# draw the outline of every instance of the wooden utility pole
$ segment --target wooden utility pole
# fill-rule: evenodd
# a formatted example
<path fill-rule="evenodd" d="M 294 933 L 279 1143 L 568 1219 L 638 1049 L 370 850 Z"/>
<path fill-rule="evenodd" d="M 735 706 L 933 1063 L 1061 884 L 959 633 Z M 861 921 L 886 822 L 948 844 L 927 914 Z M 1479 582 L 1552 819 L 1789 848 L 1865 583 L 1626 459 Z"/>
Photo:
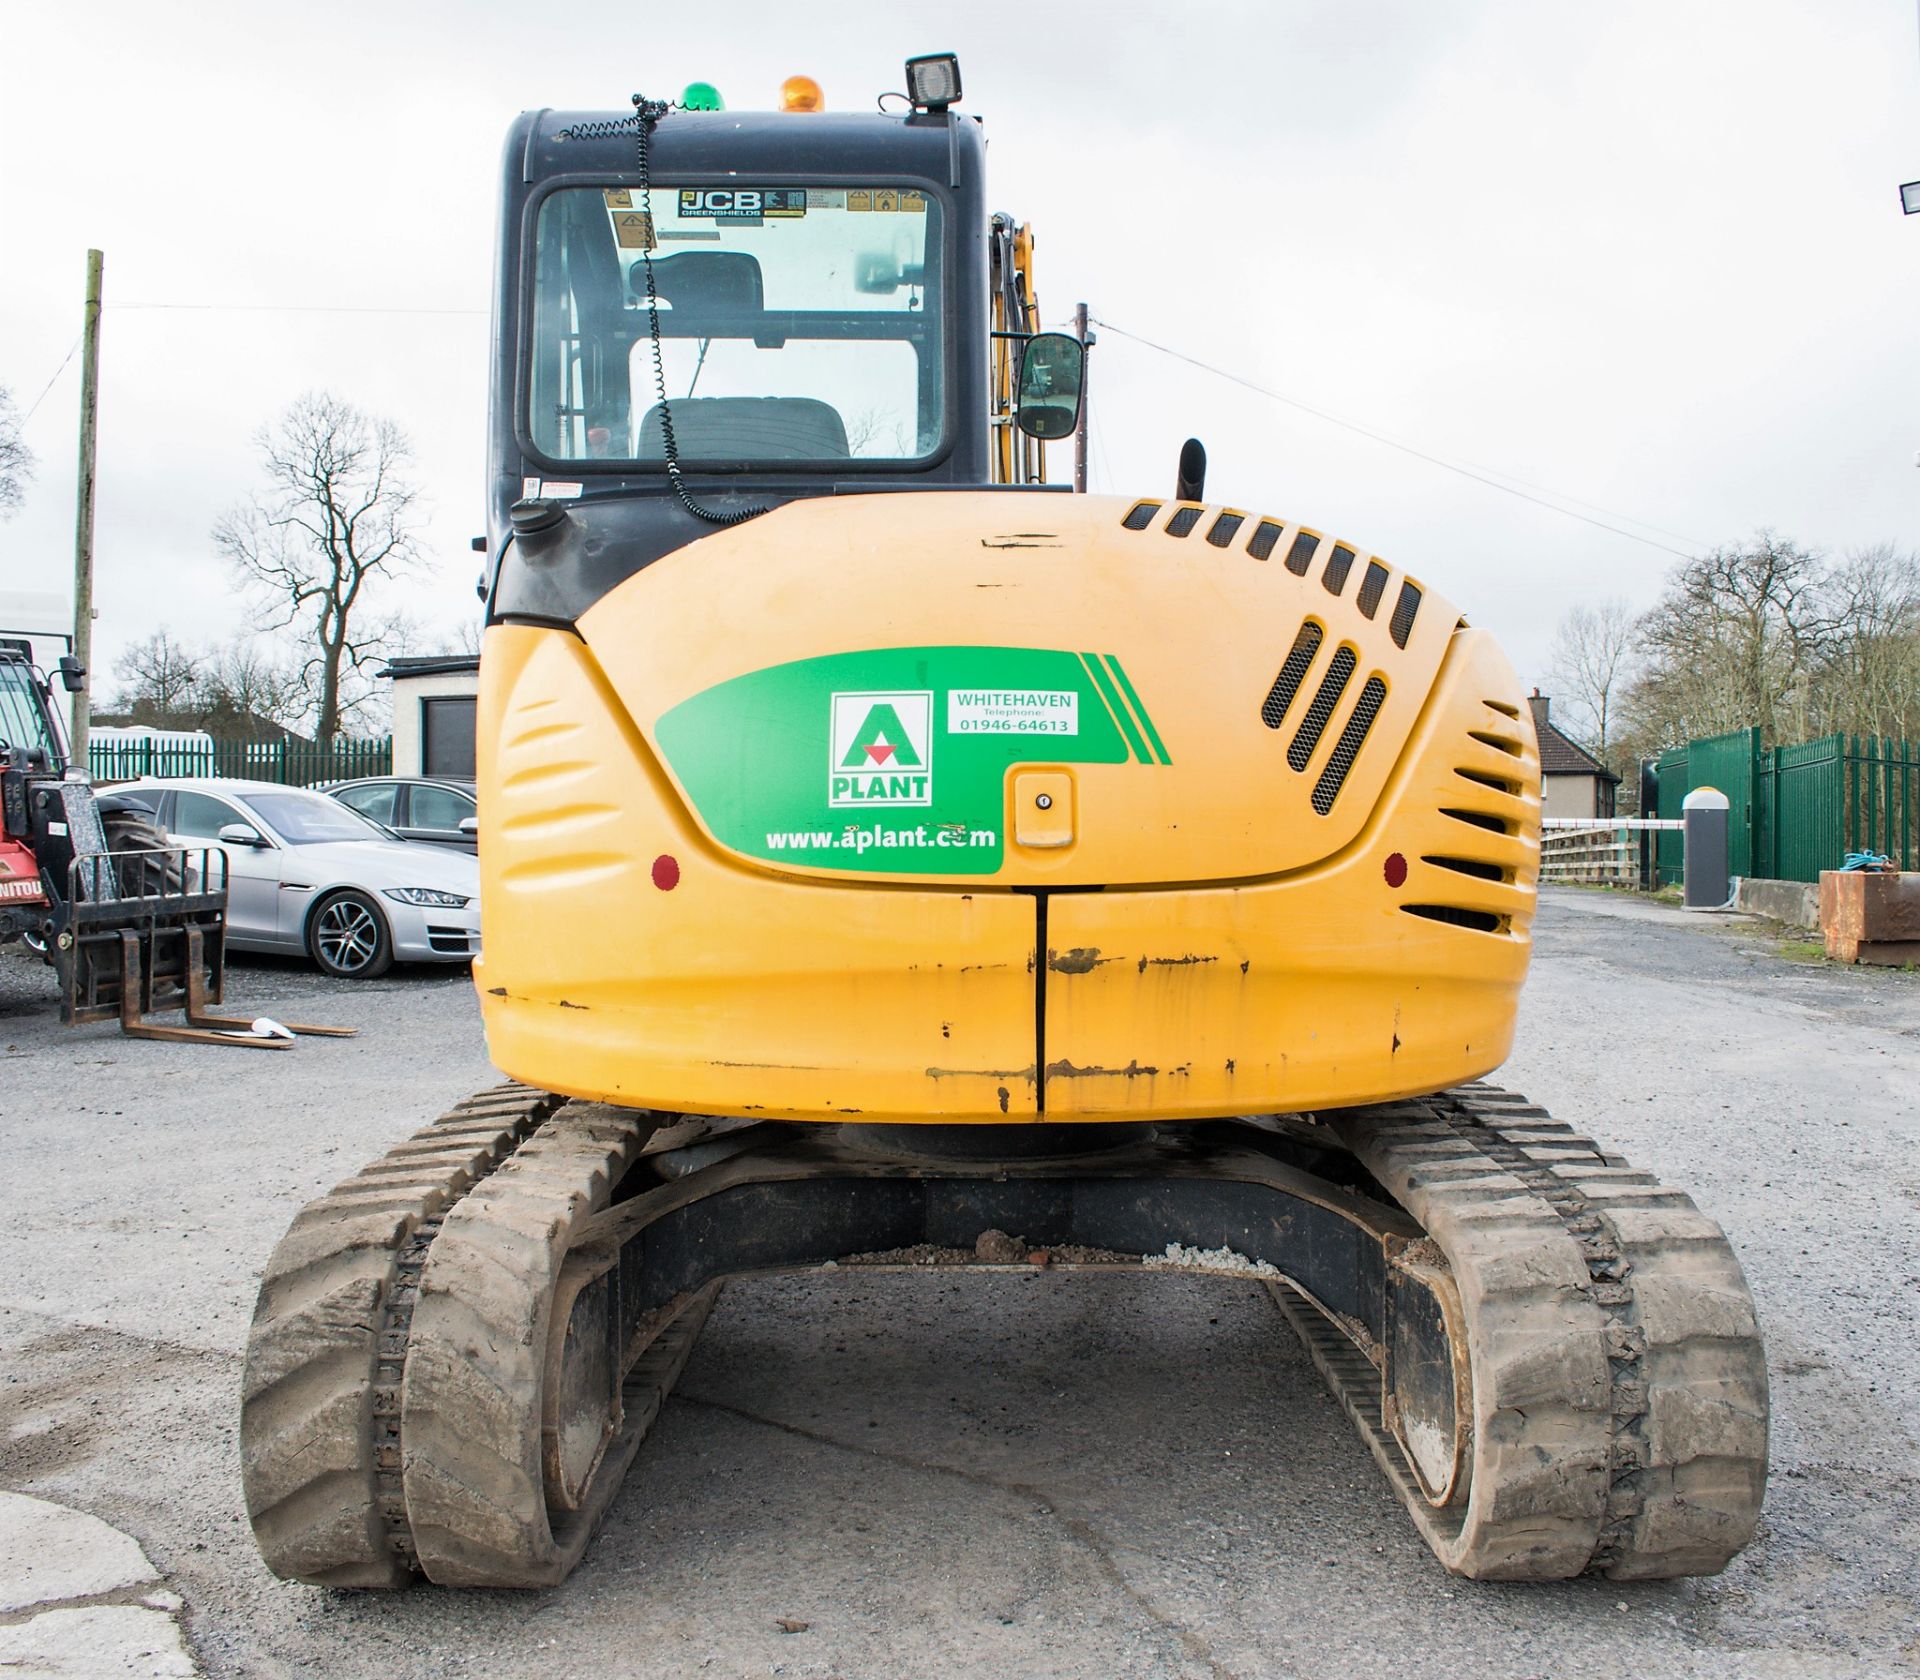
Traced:
<path fill-rule="evenodd" d="M 1081 402 L 1075 433 L 1074 478 L 1073 486 L 1075 493 L 1085 494 L 1087 490 L 1089 435 L 1088 381 L 1085 369 L 1086 359 L 1083 353 L 1083 365 Z M 1081 301 L 1076 307 L 1074 318 L 1075 333 L 1084 347 L 1092 343 L 1088 332 L 1089 316 L 1087 303 Z"/>
<path fill-rule="evenodd" d="M 83 335 L 75 561 L 74 658 L 83 671 L 82 686 L 72 694 L 72 763 L 84 771 L 88 767 L 92 676 L 93 558 L 98 375 L 103 263 L 103 252 L 91 248 L 87 255 L 87 283 Z"/>

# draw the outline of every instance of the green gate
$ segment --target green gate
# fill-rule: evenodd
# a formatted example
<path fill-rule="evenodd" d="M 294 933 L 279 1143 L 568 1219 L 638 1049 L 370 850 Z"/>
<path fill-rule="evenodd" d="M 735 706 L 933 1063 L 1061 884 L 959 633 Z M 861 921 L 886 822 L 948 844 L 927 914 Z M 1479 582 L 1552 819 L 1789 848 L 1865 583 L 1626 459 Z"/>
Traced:
<path fill-rule="evenodd" d="M 1714 786 L 1729 799 L 1729 867 L 1733 875 L 1816 882 L 1822 870 L 1838 869 L 1848 851 L 1867 850 L 1888 854 L 1901 869 L 1920 869 L 1920 744 L 1837 734 L 1794 745 L 1761 750 L 1758 729 L 1748 729 L 1693 741 L 1662 756 L 1655 765 L 1657 816 L 1678 820 L 1686 794 L 1701 786 Z M 1657 876 L 1662 885 L 1681 879 L 1683 835 L 1664 831 L 1656 837 Z"/>

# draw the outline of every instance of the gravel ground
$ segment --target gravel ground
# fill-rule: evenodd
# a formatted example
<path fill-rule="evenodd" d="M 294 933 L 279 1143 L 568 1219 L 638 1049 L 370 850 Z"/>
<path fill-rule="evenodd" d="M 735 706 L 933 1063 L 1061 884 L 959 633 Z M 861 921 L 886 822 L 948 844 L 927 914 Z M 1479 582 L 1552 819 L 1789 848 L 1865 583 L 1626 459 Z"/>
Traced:
<path fill-rule="evenodd" d="M 1757 929 L 1597 895 L 1560 893 L 1545 904 L 1517 1051 L 1501 1078 L 1693 1193 L 1728 1226 L 1760 1300 L 1775 1388 L 1775 1468 L 1761 1537 L 1723 1577 L 1701 1583 L 1486 1586 L 1452 1580 L 1434 1565 L 1258 1284 L 1164 1276 L 809 1275 L 730 1288 L 588 1559 L 562 1589 L 520 1595 L 423 1589 L 389 1597 L 331 1593 L 275 1582 L 256 1560 L 240 1506 L 234 1443 L 239 1354 L 261 1263 L 296 1206 L 491 1076 L 466 979 L 425 970 L 344 988 L 285 964 L 236 965 L 231 992 L 242 1009 L 358 1026 L 362 1037 L 275 1054 L 130 1043 L 108 1028 L 61 1030 L 45 970 L 0 958 L 0 1366 L 0 1487 L 65 1501 L 133 1533 L 187 1605 L 189 1638 L 210 1674 L 256 1676 L 806 1676 L 869 1680 L 939 1674 L 1084 1677 L 1447 1676 L 1871 1676 L 1920 1672 L 1920 1455 L 1915 1442 L 1920 1206 L 1920 980 L 1794 963 Z"/>

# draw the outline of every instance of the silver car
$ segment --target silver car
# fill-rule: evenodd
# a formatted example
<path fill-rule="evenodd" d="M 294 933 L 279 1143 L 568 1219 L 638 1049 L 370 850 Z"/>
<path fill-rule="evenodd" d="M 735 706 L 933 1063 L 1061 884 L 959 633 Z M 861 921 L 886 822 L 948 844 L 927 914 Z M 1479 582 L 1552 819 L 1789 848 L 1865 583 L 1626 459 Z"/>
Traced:
<path fill-rule="evenodd" d="M 325 973 L 346 978 L 370 978 L 385 972 L 394 961 L 467 962 L 480 948 L 478 864 L 473 856 L 451 848 L 404 841 L 324 794 L 268 782 L 232 779 L 184 778 L 147 780 L 119 790 L 144 796 L 155 806 L 157 824 L 177 845 L 219 845 L 228 853 L 230 873 L 228 941 L 235 948 L 287 953 L 306 952 Z"/>

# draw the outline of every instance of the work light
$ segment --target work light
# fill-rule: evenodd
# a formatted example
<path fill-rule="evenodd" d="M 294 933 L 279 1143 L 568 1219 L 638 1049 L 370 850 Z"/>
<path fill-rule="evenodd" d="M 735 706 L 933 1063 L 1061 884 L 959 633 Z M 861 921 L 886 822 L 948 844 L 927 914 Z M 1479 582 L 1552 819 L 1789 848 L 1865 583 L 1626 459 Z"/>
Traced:
<path fill-rule="evenodd" d="M 944 111 L 961 97 L 961 80 L 957 57 L 953 53 L 921 56 L 907 60 L 905 67 L 909 98 L 914 108 L 937 112 Z"/>

